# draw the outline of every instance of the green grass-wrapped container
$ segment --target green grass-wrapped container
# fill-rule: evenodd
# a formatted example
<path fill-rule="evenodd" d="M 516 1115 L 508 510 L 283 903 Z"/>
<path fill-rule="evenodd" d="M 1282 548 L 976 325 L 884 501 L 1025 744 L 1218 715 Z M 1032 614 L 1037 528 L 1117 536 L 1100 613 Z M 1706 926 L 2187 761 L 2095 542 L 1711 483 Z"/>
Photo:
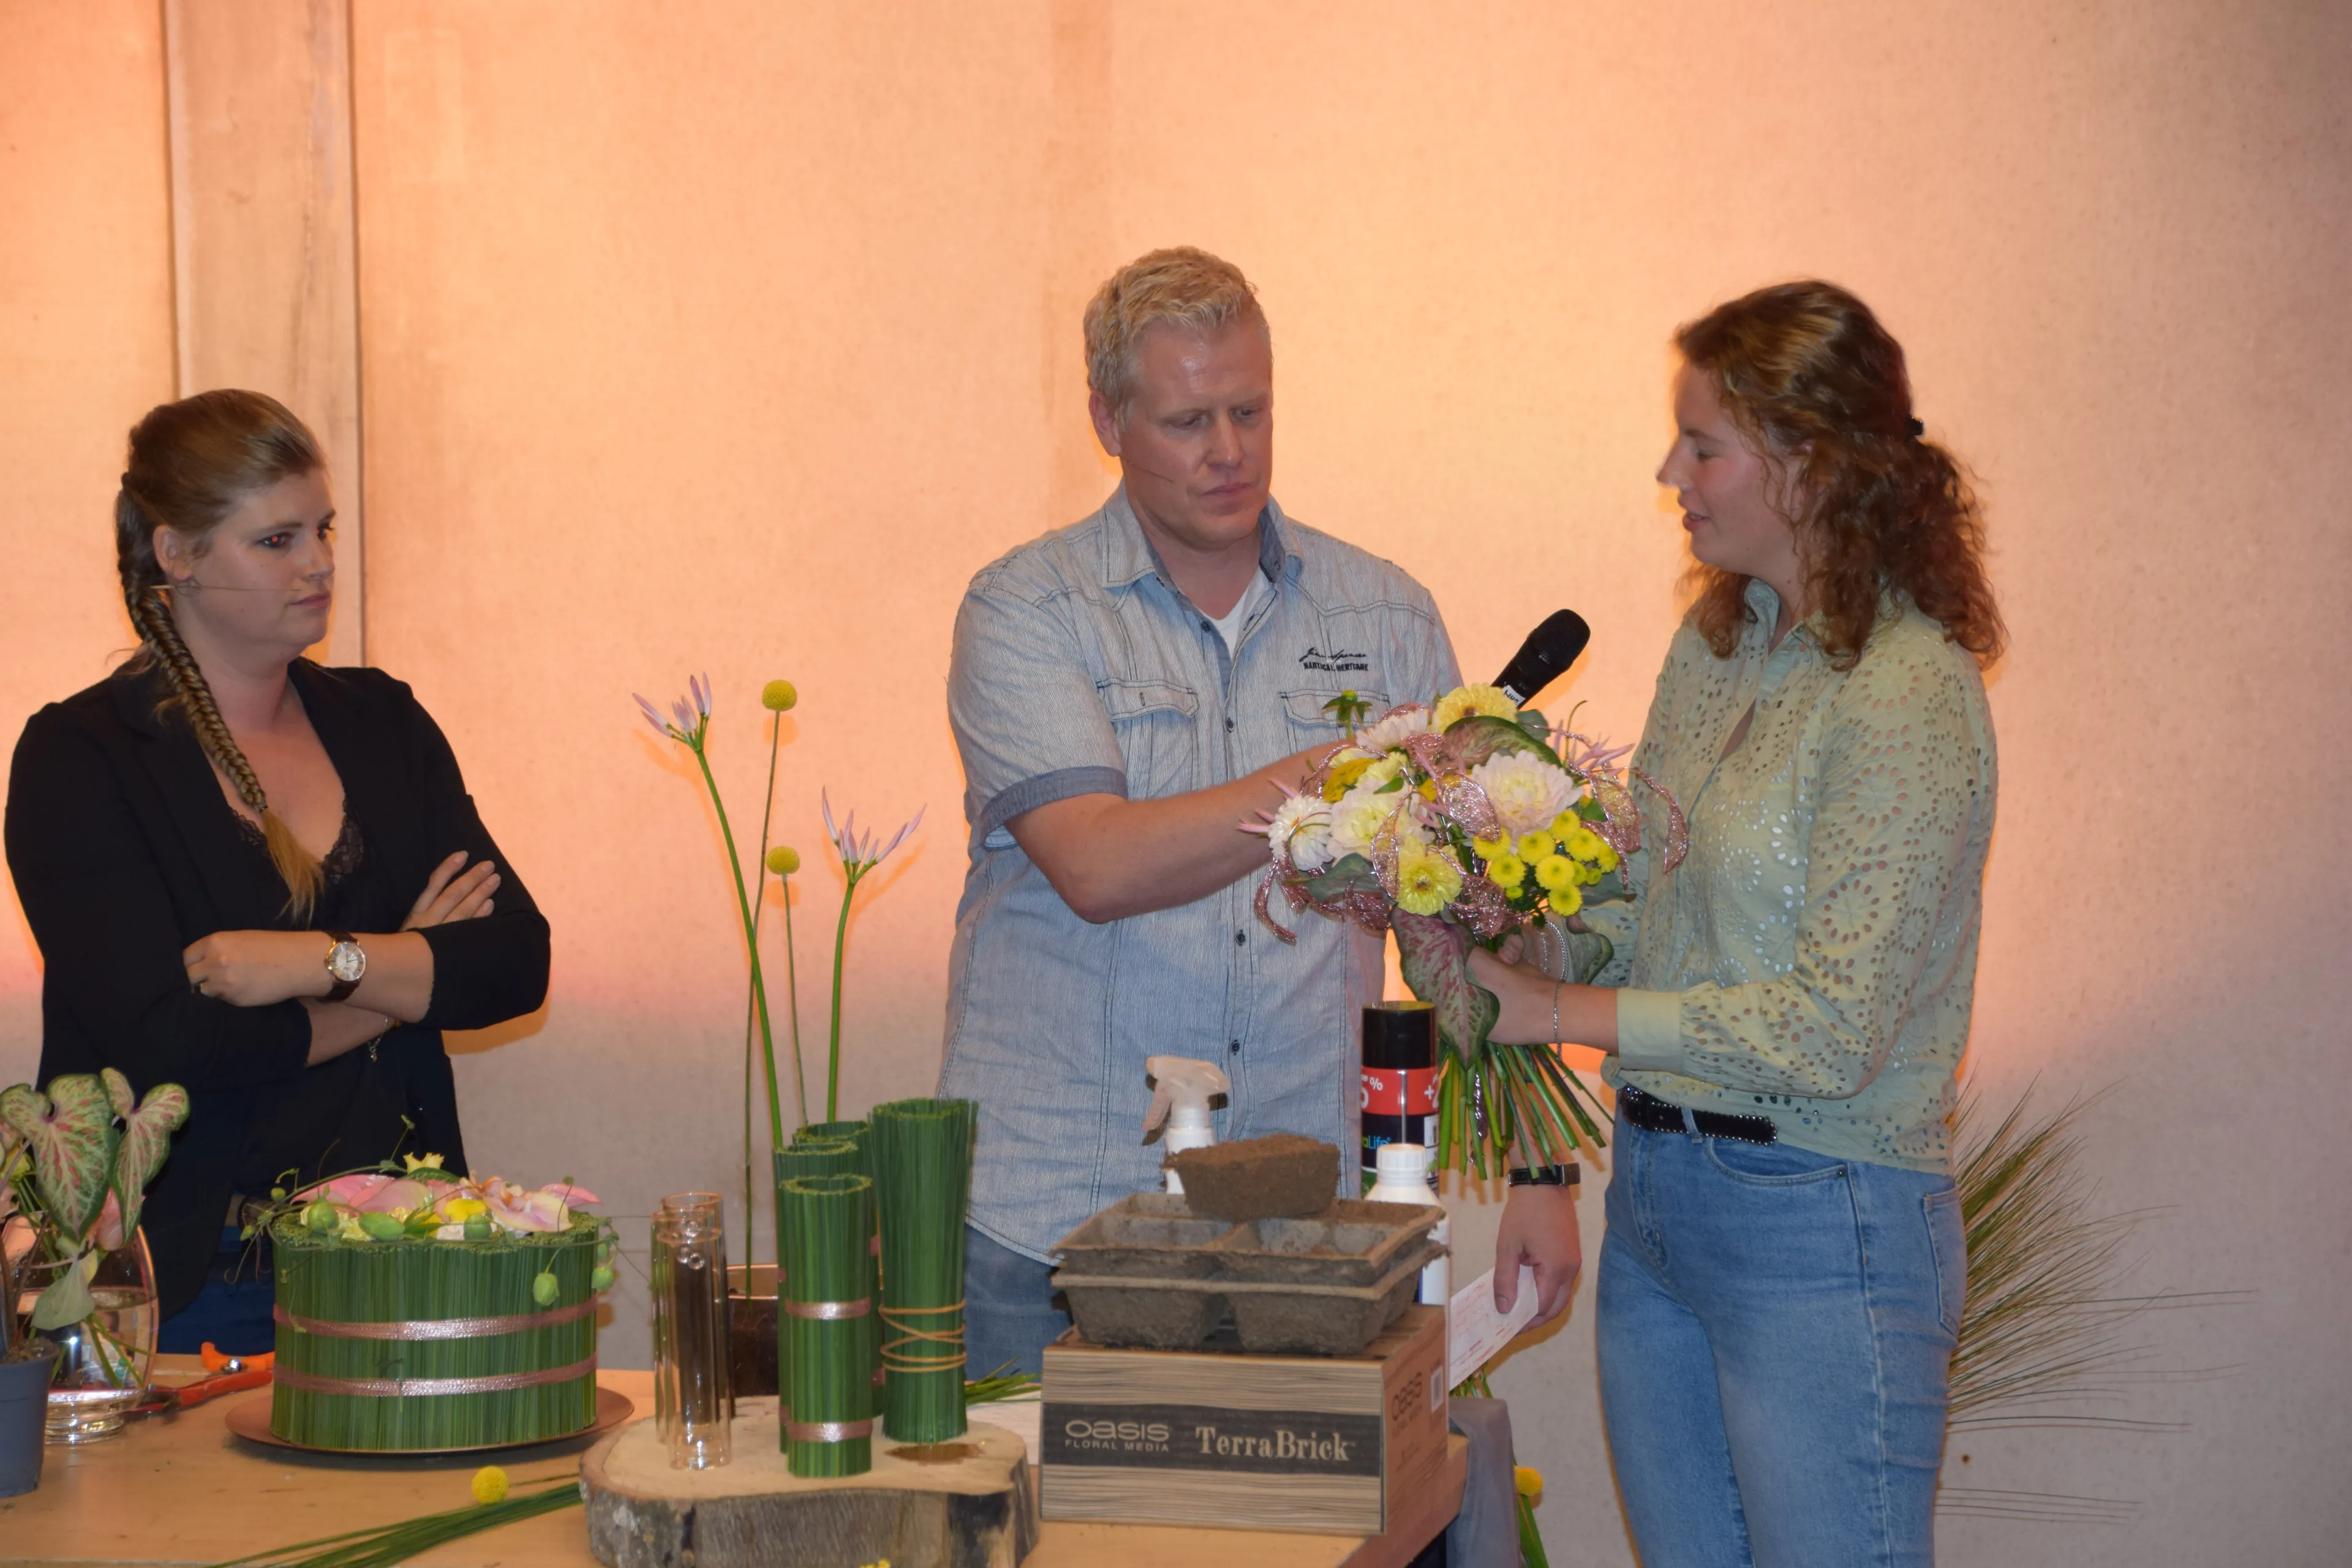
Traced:
<path fill-rule="evenodd" d="M 574 1215 L 565 1231 L 469 1241 L 424 1238 L 353 1242 L 311 1231 L 289 1215 L 271 1227 L 278 1315 L 271 1430 L 286 1441 L 325 1449 L 386 1452 L 446 1450 L 550 1439 L 585 1430 L 595 1423 L 596 1296 L 591 1284 L 601 1223 L 592 1215 Z M 533 1299 L 533 1279 L 544 1271 L 554 1274 L 557 1294 L 545 1307 Z"/>

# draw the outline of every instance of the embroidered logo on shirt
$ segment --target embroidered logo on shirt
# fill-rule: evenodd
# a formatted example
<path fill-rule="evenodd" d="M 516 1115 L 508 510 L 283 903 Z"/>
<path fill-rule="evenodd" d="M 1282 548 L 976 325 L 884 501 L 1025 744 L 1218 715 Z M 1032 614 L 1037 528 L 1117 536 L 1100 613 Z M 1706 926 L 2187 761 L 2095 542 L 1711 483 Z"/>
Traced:
<path fill-rule="evenodd" d="M 1369 672 L 1369 653 L 1341 651 L 1325 652 L 1311 645 L 1300 657 L 1299 663 L 1303 669 L 1328 672 Z"/>

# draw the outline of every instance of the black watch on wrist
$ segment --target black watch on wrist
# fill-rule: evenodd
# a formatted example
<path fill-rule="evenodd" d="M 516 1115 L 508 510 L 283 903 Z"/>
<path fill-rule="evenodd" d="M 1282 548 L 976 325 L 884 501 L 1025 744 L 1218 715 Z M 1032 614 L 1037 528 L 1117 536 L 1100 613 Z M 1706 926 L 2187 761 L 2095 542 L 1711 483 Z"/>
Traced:
<path fill-rule="evenodd" d="M 325 958 L 325 966 L 332 983 L 323 1000 L 329 1004 L 342 1003 L 352 994 L 367 970 L 367 955 L 351 933 L 331 931 L 326 932 L 332 943 Z"/>
<path fill-rule="evenodd" d="M 1508 1185 L 1512 1187 L 1533 1186 L 1564 1186 L 1573 1188 L 1580 1184 L 1580 1169 L 1577 1163 L 1570 1162 L 1561 1164 L 1511 1169 L 1507 1173 Z"/>

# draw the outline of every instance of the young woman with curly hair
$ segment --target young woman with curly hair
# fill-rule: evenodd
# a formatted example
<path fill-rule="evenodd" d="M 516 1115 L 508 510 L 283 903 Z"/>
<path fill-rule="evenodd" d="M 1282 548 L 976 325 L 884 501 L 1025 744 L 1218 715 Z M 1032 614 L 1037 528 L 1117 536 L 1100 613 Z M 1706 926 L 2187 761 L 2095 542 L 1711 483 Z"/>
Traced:
<path fill-rule="evenodd" d="M 1650 1565 L 1928 1563 L 1948 1370 L 1965 1289 L 1965 1250 L 1945 1126 L 1969 1018 L 1997 770 L 1981 671 L 2004 639 L 1983 566 L 1979 513 L 1957 464 L 1916 422 L 1902 349 L 1857 298 L 1825 282 L 1769 287 L 1724 305 L 1679 331 L 1675 439 L 1657 477 L 1676 490 L 1697 594 L 1668 655 L 1634 763 L 1687 810 L 1688 858 L 1668 871 L 1664 811 L 1651 812 L 1630 872 L 1637 900 L 1585 911 L 1615 952 L 1589 986 L 1473 953 L 1475 973 L 1504 1002 L 1497 1040 L 1576 1040 L 1603 1049 L 1619 1102 L 1595 1309 L 1601 1388 L 1612 1455 L 1636 1548 Z M 1573 1208 L 1559 1187 L 1525 1186 L 1506 1205 L 1496 1278 L 1533 1262 L 1555 1310 L 1580 1260 Z"/>

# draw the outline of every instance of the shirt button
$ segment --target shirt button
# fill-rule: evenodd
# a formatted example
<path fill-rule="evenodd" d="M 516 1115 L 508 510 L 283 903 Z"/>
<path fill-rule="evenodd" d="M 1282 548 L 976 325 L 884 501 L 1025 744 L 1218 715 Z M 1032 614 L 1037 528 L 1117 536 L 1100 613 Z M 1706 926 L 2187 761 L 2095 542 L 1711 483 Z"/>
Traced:
<path fill-rule="evenodd" d="M 1235 730 L 1235 721 L 1228 716 L 1224 721 L 1224 728 L 1229 733 Z"/>
<path fill-rule="evenodd" d="M 1205 633 L 1213 633 L 1214 628 L 1212 623 L 1204 618 L 1200 623 L 1200 629 Z"/>
<path fill-rule="evenodd" d="M 1245 945 L 1246 936 L 1245 930 L 1237 930 L 1234 933 L 1234 940 L 1237 946 Z"/>
<path fill-rule="evenodd" d="M 1242 1042 L 1237 1038 L 1232 1040 L 1229 1045 L 1229 1054 L 1239 1054 L 1242 1047 Z"/>

